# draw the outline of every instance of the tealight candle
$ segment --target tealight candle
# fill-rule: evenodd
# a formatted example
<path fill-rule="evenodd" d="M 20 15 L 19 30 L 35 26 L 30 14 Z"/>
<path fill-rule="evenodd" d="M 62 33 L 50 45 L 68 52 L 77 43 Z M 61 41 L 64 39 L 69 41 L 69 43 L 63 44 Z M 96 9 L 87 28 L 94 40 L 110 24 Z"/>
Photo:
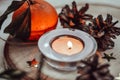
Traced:
<path fill-rule="evenodd" d="M 55 51 L 60 54 L 69 55 L 77 54 L 77 53 L 82 51 L 83 47 L 83 44 L 81 40 L 76 38 L 72 36 L 62 36 L 58 37 L 53 41 L 51 45 L 54 51 Z"/>
<path fill-rule="evenodd" d="M 40 37 L 39 42 L 38 40 L 38 45 L 41 55 L 42 53 L 45 57 L 45 60 L 47 64 L 48 64 L 52 67 L 57 69 L 60 70 L 68 71 L 77 70 L 77 65 L 78 65 L 80 60 L 83 60 L 95 54 L 97 49 L 97 44 L 94 38 L 90 35 L 82 31 L 75 29 L 71 29 L 65 28 L 63 29 L 59 29 L 53 30 L 47 33 Z"/>

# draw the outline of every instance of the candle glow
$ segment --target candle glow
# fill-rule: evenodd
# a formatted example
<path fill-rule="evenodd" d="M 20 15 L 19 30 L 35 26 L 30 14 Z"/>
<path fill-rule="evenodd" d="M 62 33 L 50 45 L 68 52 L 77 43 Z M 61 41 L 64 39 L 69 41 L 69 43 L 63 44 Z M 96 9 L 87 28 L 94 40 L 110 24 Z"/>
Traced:
<path fill-rule="evenodd" d="M 38 64 L 36 64 L 33 66 L 37 68 L 38 66 Z"/>

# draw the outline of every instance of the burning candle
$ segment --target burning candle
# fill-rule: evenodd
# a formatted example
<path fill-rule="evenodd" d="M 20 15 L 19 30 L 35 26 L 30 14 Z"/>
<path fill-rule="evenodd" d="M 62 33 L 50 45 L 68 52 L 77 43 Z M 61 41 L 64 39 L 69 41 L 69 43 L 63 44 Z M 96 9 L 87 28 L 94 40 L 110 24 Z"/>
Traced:
<path fill-rule="evenodd" d="M 60 54 L 69 55 L 77 54 L 77 53 L 81 52 L 83 48 L 83 44 L 81 40 L 71 36 L 62 36 L 58 37 L 53 41 L 51 45 L 53 50 Z"/>
<path fill-rule="evenodd" d="M 93 37 L 90 35 L 82 31 L 75 29 L 71 29 L 65 28 L 63 29 L 59 29 L 53 30 L 47 33 L 42 36 L 41 37 L 38 42 L 38 46 L 41 54 L 43 54 L 45 56 L 45 60 L 51 67 L 61 70 L 69 71 L 76 70 L 77 68 L 78 61 L 86 59 L 86 58 L 91 56 L 96 53 L 97 48 L 97 44 Z"/>

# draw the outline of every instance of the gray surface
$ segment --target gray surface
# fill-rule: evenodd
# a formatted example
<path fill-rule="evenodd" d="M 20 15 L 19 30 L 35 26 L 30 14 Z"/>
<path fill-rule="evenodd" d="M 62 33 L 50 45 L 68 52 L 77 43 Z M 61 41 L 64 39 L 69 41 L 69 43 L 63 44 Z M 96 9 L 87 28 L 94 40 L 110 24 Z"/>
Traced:
<path fill-rule="evenodd" d="M 79 1 L 83 3 L 90 1 L 88 2 L 91 3 L 90 9 L 89 9 L 88 13 L 91 13 L 95 15 L 95 16 L 99 14 L 103 14 L 105 17 L 107 13 L 109 13 L 113 15 L 114 19 L 114 20 L 118 20 L 120 21 L 120 15 L 119 17 L 120 9 L 120 5 L 119 7 L 120 3 L 120 0 L 76 0 L 77 2 Z M 112 73 L 116 76 L 118 75 L 119 72 L 120 74 L 120 69 L 119 65 L 120 67 L 120 62 L 119 57 L 120 59 L 120 53 L 119 55 L 120 51 L 120 37 L 118 37 L 115 41 L 115 48 L 111 50 L 110 50 L 106 52 L 111 52 L 109 53 L 113 52 L 114 53 L 113 57 L 114 55 L 117 59 L 115 62 L 114 60 L 110 62 L 111 64 L 111 65 L 110 69 Z M 66 3 L 70 4 L 72 0 L 63 0 L 62 2 L 60 1 L 59 3 L 59 0 L 47 0 L 56 7 L 58 12 L 62 9 L 61 8 L 62 4 L 66 4 Z M 0 15 L 2 15 L 2 14 L 5 10 L 12 0 L 0 0 Z M 3 55 L 4 43 L 1 39 L 0 42 L 0 60 L 1 58 L 0 63 L 1 67 L 0 65 L 0 70 L 1 72 L 4 68 L 3 63 Z M 10 15 L 3 25 L 3 26 L 2 30 L 3 30 L 6 25 L 11 21 L 11 15 Z M 7 34 L 3 34 L 3 33 L 4 32 L 0 31 L 0 36 L 6 39 L 8 36 Z M 61 25 L 58 23 L 58 28 L 60 28 L 59 26 Z M 96 4 L 96 3 L 99 5 L 93 5 L 91 4 Z M 98 4 L 102 4 L 103 2 L 103 5 L 101 6 Z M 116 25 L 120 26 L 120 23 Z M 109 6 L 104 6 L 107 5 Z M 0 80 L 2 80 L 1 78 Z"/>

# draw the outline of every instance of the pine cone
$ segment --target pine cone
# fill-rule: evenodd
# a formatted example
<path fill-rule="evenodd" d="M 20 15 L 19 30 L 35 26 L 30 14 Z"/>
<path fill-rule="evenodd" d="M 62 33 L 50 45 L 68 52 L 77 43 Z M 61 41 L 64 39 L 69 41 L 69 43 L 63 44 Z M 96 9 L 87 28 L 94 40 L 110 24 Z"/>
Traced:
<path fill-rule="evenodd" d="M 67 5 L 65 5 L 62 9 L 62 10 L 59 15 L 59 17 L 61 24 L 64 28 L 70 28 L 68 27 L 75 28 L 80 28 L 85 25 L 85 20 L 87 20 L 92 19 L 92 15 L 88 14 L 86 14 L 84 13 L 88 10 L 89 6 L 87 3 L 84 8 L 83 6 L 79 11 L 77 8 L 76 3 L 74 0 L 72 3 L 72 9 L 69 9 L 71 8 Z"/>
<path fill-rule="evenodd" d="M 120 35 L 120 28 L 114 26 L 118 23 L 118 21 L 112 22 L 113 17 L 111 16 L 113 15 L 107 14 L 107 17 L 104 21 L 102 15 L 98 15 L 98 17 L 96 18 L 92 18 L 94 17 L 90 14 L 86 14 L 86 12 L 89 8 L 89 4 L 86 4 L 84 8 L 83 6 L 79 11 L 77 8 L 76 3 L 74 0 L 72 3 L 72 9 L 70 9 L 70 8 L 67 4 L 66 6 L 62 8 L 62 10 L 59 15 L 59 17 L 61 24 L 63 27 L 64 28 L 73 28 L 81 30 L 86 32 L 93 36 L 96 40 L 98 45 L 98 50 L 103 51 L 107 50 L 108 49 L 112 49 L 114 46 L 114 41 L 110 38 L 116 39 L 116 36 Z"/>
<path fill-rule="evenodd" d="M 107 16 L 105 20 L 104 21 L 102 15 L 98 15 L 98 17 L 93 19 L 92 21 L 93 22 L 89 24 L 90 30 L 89 28 L 90 31 L 89 32 L 96 40 L 98 44 L 98 48 L 99 50 L 103 50 L 104 51 L 108 49 L 112 49 L 114 46 L 114 41 L 110 38 L 116 39 L 116 34 L 117 36 L 120 35 L 120 28 L 114 26 L 118 23 L 118 21 L 112 22 L 113 17 L 111 16 L 113 15 L 107 14 Z"/>
<path fill-rule="evenodd" d="M 114 80 L 114 78 L 110 73 L 109 68 L 108 70 L 109 65 L 107 64 L 103 64 L 101 65 L 98 60 L 98 56 L 97 55 L 93 55 L 95 56 L 91 57 L 85 61 L 81 61 L 81 62 L 83 65 L 78 66 L 78 73 L 81 75 L 77 77 L 76 80 Z"/>

